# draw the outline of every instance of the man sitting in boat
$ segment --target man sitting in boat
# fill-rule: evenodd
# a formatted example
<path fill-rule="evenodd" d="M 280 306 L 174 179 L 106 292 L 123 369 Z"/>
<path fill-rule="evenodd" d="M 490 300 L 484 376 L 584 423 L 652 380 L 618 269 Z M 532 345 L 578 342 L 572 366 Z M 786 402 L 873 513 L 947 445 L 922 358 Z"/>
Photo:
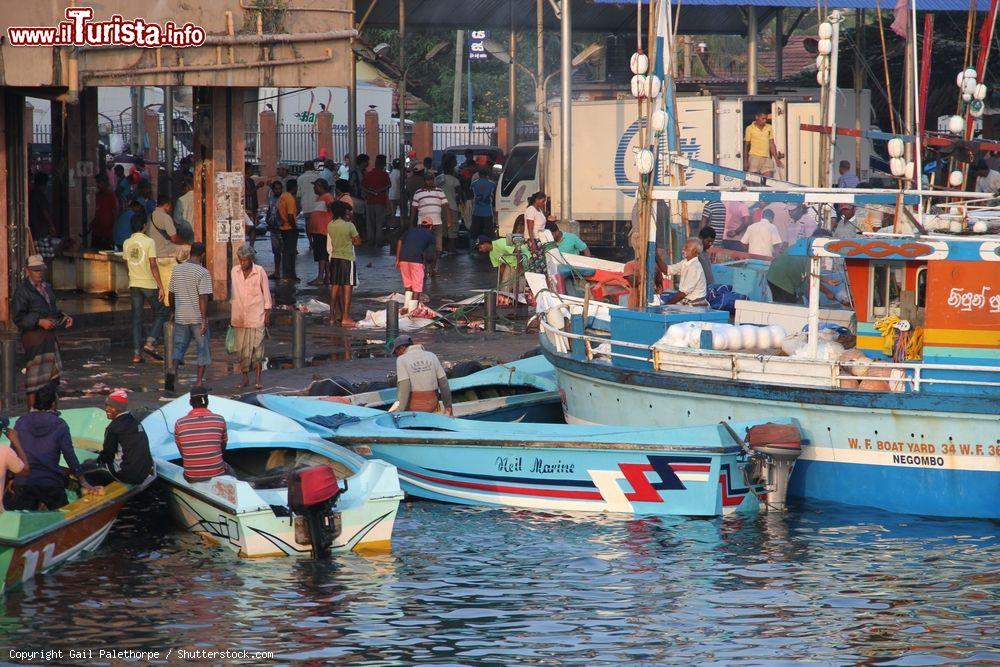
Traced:
<path fill-rule="evenodd" d="M 686 241 L 683 250 L 684 260 L 667 266 L 667 276 L 680 276 L 679 291 L 669 298 L 667 304 L 676 304 L 707 307 L 707 286 L 705 273 L 699 258 L 702 248 L 702 240 L 691 238 Z"/>
<path fill-rule="evenodd" d="M 26 462 L 27 458 L 21 446 L 16 431 L 9 428 L 9 418 L 0 416 L 0 433 L 7 437 L 10 443 L 11 447 L 0 447 L 0 483 L 5 489 L 7 485 L 7 473 L 15 475 L 28 472 Z M 0 513 L 5 509 L 0 497 Z"/>
<path fill-rule="evenodd" d="M 128 410 L 128 396 L 125 390 L 119 389 L 112 392 L 106 400 L 105 413 L 110 421 L 105 431 L 102 451 L 97 458 L 84 463 L 83 467 L 88 480 L 92 483 L 107 484 L 115 480 L 134 485 L 141 483 L 153 472 L 153 464 L 147 436 L 140 423 Z"/>
<path fill-rule="evenodd" d="M 223 455 L 228 441 L 227 427 L 224 418 L 208 410 L 209 399 L 206 387 L 201 386 L 191 388 L 190 395 L 191 412 L 176 421 L 174 429 L 175 442 L 182 458 L 185 479 L 190 482 L 206 481 L 221 475 L 233 474 L 223 459 Z"/>
<path fill-rule="evenodd" d="M 414 345 L 412 338 L 404 333 L 395 339 L 393 353 L 396 357 L 398 409 L 404 411 L 436 412 L 439 408 L 439 402 L 443 404 L 443 412 L 449 416 L 453 416 L 450 387 L 444 370 L 438 358 L 420 345 Z"/>
<path fill-rule="evenodd" d="M 15 429 L 26 457 L 29 470 L 27 474 L 15 478 L 11 500 L 6 505 L 9 509 L 32 510 L 46 509 L 55 510 L 68 504 L 63 472 L 59 465 L 61 456 L 74 474 L 87 494 L 94 489 L 84 477 L 82 468 L 74 450 L 68 424 L 57 415 L 57 389 L 52 383 L 38 389 L 32 410 L 18 419 Z"/>

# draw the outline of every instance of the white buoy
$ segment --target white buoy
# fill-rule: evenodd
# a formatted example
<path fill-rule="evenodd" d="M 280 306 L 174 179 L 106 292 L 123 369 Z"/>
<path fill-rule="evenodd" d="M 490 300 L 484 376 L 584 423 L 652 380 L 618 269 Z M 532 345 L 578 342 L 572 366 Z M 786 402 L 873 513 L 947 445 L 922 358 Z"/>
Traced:
<path fill-rule="evenodd" d="M 969 67 L 964 72 L 964 78 L 967 80 L 971 79 L 972 80 L 976 80 L 978 76 L 977 69 Z"/>
<path fill-rule="evenodd" d="M 654 99 L 659 96 L 662 85 L 661 79 L 656 74 L 651 74 L 646 77 L 647 89 L 647 95 L 650 99 Z"/>
<path fill-rule="evenodd" d="M 823 55 L 818 55 L 816 58 L 816 64 L 817 70 L 821 70 L 828 67 L 828 60 L 827 56 Z"/>
<path fill-rule="evenodd" d="M 963 94 L 967 94 L 971 95 L 975 92 L 977 85 L 977 81 L 973 78 L 967 78 L 963 81 L 962 90 Z"/>
<path fill-rule="evenodd" d="M 821 22 L 818 27 L 818 37 L 821 39 L 831 39 L 833 34 L 833 27 L 831 23 L 827 22 Z"/>
<path fill-rule="evenodd" d="M 963 132 L 965 128 L 965 122 L 963 117 L 958 115 L 952 115 L 948 121 L 948 131 L 954 134 L 959 134 Z"/>
<path fill-rule="evenodd" d="M 973 232 L 977 234 L 983 234 L 987 233 L 988 229 L 987 224 L 983 221 L 977 221 L 973 226 Z"/>
<path fill-rule="evenodd" d="M 665 111 L 661 109 L 657 109 L 651 114 L 650 121 L 650 126 L 654 133 L 660 133 L 664 131 L 666 127 L 668 117 Z"/>
<path fill-rule="evenodd" d="M 958 73 L 956 80 L 956 85 L 960 88 L 962 88 L 965 77 L 965 71 L 963 70 Z"/>
<path fill-rule="evenodd" d="M 889 140 L 888 143 L 888 152 L 891 158 L 899 158 L 903 156 L 904 152 L 905 144 L 902 139 L 897 137 Z"/>
<path fill-rule="evenodd" d="M 963 101 L 967 103 L 973 101 L 973 97 L 971 93 L 963 93 L 962 96 Z"/>
<path fill-rule="evenodd" d="M 648 149 L 641 149 L 636 156 L 636 166 L 641 174 L 646 175 L 652 172 L 654 165 L 654 157 L 652 151 Z"/>
<path fill-rule="evenodd" d="M 633 74 L 645 74 L 648 69 L 648 56 L 643 53 L 636 52 L 631 56 L 630 63 L 631 70 Z"/>
<path fill-rule="evenodd" d="M 817 81 L 818 85 L 822 87 L 828 85 L 830 77 L 829 69 L 823 69 L 817 71 Z"/>
<path fill-rule="evenodd" d="M 645 97 L 647 87 L 645 74 L 635 74 L 631 80 L 631 91 L 634 97 L 639 98 Z"/>
<path fill-rule="evenodd" d="M 893 176 L 897 177 L 901 177 L 905 174 L 906 161 L 901 157 L 894 157 L 890 159 L 890 170 Z"/>
<path fill-rule="evenodd" d="M 905 163 L 904 173 L 906 180 L 912 180 L 914 177 L 915 169 L 915 165 L 913 161 L 909 161 Z"/>
<path fill-rule="evenodd" d="M 949 175 L 948 183 L 952 187 L 957 187 L 961 186 L 964 181 L 964 173 L 960 170 L 953 170 Z"/>
<path fill-rule="evenodd" d="M 949 225 L 949 231 L 955 234 L 959 234 L 963 232 L 965 228 L 963 224 L 960 220 L 952 220 Z"/>
<path fill-rule="evenodd" d="M 824 55 L 828 55 L 832 53 L 832 40 L 827 38 L 828 39 L 819 39 L 817 48 L 819 53 Z"/>

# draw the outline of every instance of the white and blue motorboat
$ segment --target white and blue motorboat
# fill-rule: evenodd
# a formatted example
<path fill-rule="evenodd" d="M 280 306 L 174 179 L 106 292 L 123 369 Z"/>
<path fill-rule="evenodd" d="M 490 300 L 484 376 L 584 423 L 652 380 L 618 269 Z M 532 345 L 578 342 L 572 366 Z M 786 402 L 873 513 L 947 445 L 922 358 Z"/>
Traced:
<path fill-rule="evenodd" d="M 875 234 L 853 239 L 819 238 L 801 241 L 789 253 L 809 257 L 817 284 L 820 259 L 843 259 L 854 300 L 857 324 L 857 349 L 853 359 L 820 358 L 824 343 L 818 338 L 819 314 L 815 298 L 808 309 L 809 345 L 801 354 L 787 356 L 773 346 L 733 350 L 715 328 L 728 317 L 716 311 L 665 307 L 611 310 L 610 334 L 586 329 L 578 312 L 562 328 L 543 317 L 543 352 L 556 369 L 568 423 L 676 427 L 720 420 L 742 421 L 769 416 L 791 417 L 803 427 L 804 446 L 789 483 L 790 496 L 876 507 L 892 511 L 946 517 L 1000 518 L 1000 235 L 910 236 Z M 671 334 L 673 324 L 701 319 L 694 340 Z M 745 326 L 753 336 L 767 327 Z"/>
<path fill-rule="evenodd" d="M 496 365 L 462 377 L 449 380 L 455 416 L 483 421 L 502 422 L 523 421 L 545 423 L 562 422 L 562 413 L 554 369 L 542 355 Z M 398 397 L 396 387 L 344 396 L 327 397 L 323 399 L 336 404 L 348 404 L 382 410 L 393 409 Z"/>
<path fill-rule="evenodd" d="M 404 491 L 413 497 L 470 505 L 515 507 L 544 510 L 621 513 L 639 515 L 719 516 L 737 511 L 758 511 L 763 487 L 751 463 L 754 457 L 740 439 L 746 437 L 754 448 L 786 447 L 769 453 L 779 458 L 786 450 L 798 455 L 798 429 L 790 423 L 768 426 L 779 434 L 756 442 L 750 435 L 763 428 L 759 422 L 732 425 L 732 430 L 721 424 L 680 428 L 632 428 L 520 423 L 512 423 L 499 430 L 492 424 L 418 412 L 387 413 L 361 407 L 293 397 L 262 395 L 259 400 L 271 409 L 298 421 L 305 429 L 364 455 L 384 459 L 397 467 Z M 770 504 L 781 505 L 784 498 L 773 497 Z"/>
<path fill-rule="evenodd" d="M 310 554 L 322 542 L 331 551 L 382 552 L 389 550 L 394 522 L 402 493 L 395 467 L 379 459 L 367 459 L 312 434 L 293 420 L 256 406 L 212 396 L 208 407 L 227 421 L 228 441 L 223 458 L 235 475 L 223 475 L 207 481 L 191 482 L 185 479 L 173 432 L 175 422 L 189 411 L 189 396 L 183 396 L 148 415 L 141 424 L 147 433 L 159 480 L 169 489 L 169 511 L 183 527 L 244 557 L 294 556 Z M 323 488 L 304 493 L 307 497 L 322 494 L 315 506 L 299 507 L 296 492 L 318 474 Z"/>

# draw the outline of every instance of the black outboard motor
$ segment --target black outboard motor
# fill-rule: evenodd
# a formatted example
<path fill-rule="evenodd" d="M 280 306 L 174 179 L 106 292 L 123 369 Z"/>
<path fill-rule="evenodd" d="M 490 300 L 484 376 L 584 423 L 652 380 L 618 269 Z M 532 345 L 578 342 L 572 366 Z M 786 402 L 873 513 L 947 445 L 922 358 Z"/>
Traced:
<path fill-rule="evenodd" d="M 332 511 L 337 498 L 343 491 L 338 484 L 337 476 L 331 467 L 324 465 L 316 465 L 293 471 L 288 477 L 288 501 L 291 511 L 304 521 L 306 534 L 300 537 L 297 529 L 296 536 L 300 542 L 308 542 L 311 546 L 313 558 L 321 558 L 329 555 L 333 541 L 340 531 L 339 522 Z"/>

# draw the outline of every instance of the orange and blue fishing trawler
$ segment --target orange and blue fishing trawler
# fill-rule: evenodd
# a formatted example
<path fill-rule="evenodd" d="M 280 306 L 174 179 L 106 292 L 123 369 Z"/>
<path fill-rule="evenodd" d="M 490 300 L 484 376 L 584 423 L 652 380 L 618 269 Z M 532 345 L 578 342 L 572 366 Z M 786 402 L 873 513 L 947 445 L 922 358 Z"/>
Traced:
<path fill-rule="evenodd" d="M 822 259 L 843 259 L 854 297 L 858 327 L 857 347 L 835 355 L 823 354 L 827 343 L 819 326 L 818 304 L 812 303 L 807 345 L 801 354 L 786 356 L 779 350 L 727 350 L 719 341 L 718 323 L 696 323 L 695 337 L 707 332 L 707 345 L 675 336 L 657 311 L 638 321 L 635 311 L 611 311 L 612 337 L 557 331 L 544 323 L 543 349 L 557 371 L 568 422 L 680 427 L 721 418 L 740 421 L 781 414 L 801 425 L 806 439 L 789 483 L 790 496 L 879 507 L 895 511 L 939 516 L 1000 518 L 1000 236 L 904 236 L 876 234 L 851 239 L 816 238 L 800 241 L 789 254 L 808 257 L 817 280 Z M 611 342 L 610 354 L 594 354 L 599 344 Z M 617 317 L 631 317 L 628 327 L 615 327 Z M 744 325 L 759 339 L 763 326 Z M 560 351 L 557 342 L 564 337 L 571 343 Z"/>

